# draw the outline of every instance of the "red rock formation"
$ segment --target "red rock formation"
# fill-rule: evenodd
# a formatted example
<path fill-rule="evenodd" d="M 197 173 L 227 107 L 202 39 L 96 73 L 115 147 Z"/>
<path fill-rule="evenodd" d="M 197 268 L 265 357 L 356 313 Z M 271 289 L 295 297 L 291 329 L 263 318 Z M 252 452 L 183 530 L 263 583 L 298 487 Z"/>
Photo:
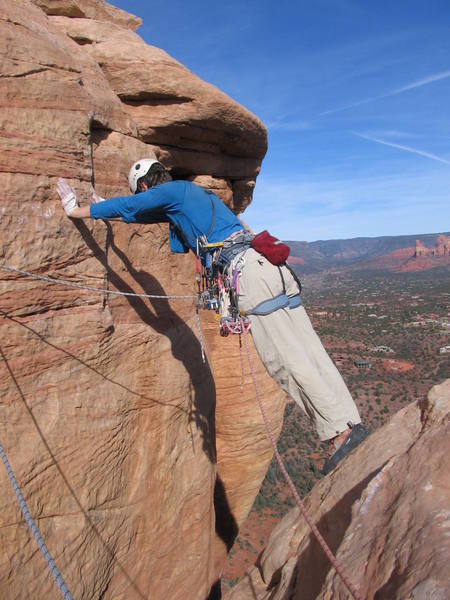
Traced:
<path fill-rule="evenodd" d="M 376 431 L 330 475 L 318 483 L 306 499 L 306 504 L 315 522 L 362 597 L 368 600 L 402 600 L 406 598 L 447 598 L 450 587 L 448 564 L 450 541 L 448 534 L 450 496 L 448 486 L 450 443 L 448 433 L 450 410 L 450 380 L 432 389 L 425 405 L 412 404 L 395 414 L 386 425 Z M 267 546 L 260 557 L 258 568 L 254 567 L 242 581 L 224 595 L 224 600 L 281 600 L 289 598 L 296 600 L 347 599 L 350 595 L 313 537 L 297 509 L 293 509 L 273 530 Z"/>
<path fill-rule="evenodd" d="M 372 258 L 366 261 L 357 263 L 347 268 L 355 271 L 373 269 L 379 270 L 381 269 L 393 272 L 410 272 L 426 270 L 439 266 L 445 266 L 450 265 L 448 249 L 450 246 L 446 240 L 445 236 L 440 236 L 441 241 L 433 248 L 427 248 L 420 240 L 416 240 L 416 247 L 407 247 L 398 249 L 383 255 Z"/>
<path fill-rule="evenodd" d="M 242 394 L 238 340 L 219 338 L 214 314 L 202 314 L 208 361 L 202 364 L 193 303 L 112 296 L 25 279 L 0 270 L 0 390 L 0 437 L 32 513 L 75 598 L 159 598 L 203 600 L 220 575 L 226 553 L 259 488 L 271 455 L 247 374 Z M 0 0 L 0 94 L 3 112 L 0 137 L 1 226 L 0 263 L 87 284 L 96 288 L 152 294 L 192 294 L 193 257 L 169 255 L 167 225 L 141 226 L 70 221 L 62 211 L 55 190 L 56 177 L 65 176 L 77 190 L 83 204 L 89 201 L 91 182 L 102 196 L 126 194 L 128 166 L 140 155 L 157 155 L 179 174 L 215 189 L 238 211 L 248 203 L 266 146 L 266 131 L 255 117 L 209 84 L 204 83 L 161 50 L 148 46 L 133 32 L 140 20 L 97 0 Z M 24 523 L 5 472 L 0 465 L 0 598 L 59 598 L 59 594 Z M 258 375 L 275 432 L 281 427 L 284 398 L 257 362 Z"/>
<path fill-rule="evenodd" d="M 447 237 L 443 235 L 440 235 L 437 240 L 436 247 L 434 252 L 434 256 L 446 256 L 450 255 L 450 237 Z"/>
<path fill-rule="evenodd" d="M 432 256 L 437 257 L 450 255 L 450 238 L 444 235 L 440 235 L 437 239 L 436 245 L 432 248 L 427 248 L 420 240 L 416 240 L 416 244 L 415 255 L 416 258 L 423 257 L 428 257 Z"/>
<path fill-rule="evenodd" d="M 415 253 L 414 257 L 415 256 L 416 258 L 420 257 L 425 256 L 428 254 L 428 249 L 420 240 L 416 240 Z"/>
<path fill-rule="evenodd" d="M 125 28 L 133 30 L 137 29 L 142 23 L 141 19 L 133 15 L 115 7 L 101 0 L 32 0 L 33 3 L 41 8 L 47 15 L 61 15 L 73 18 L 82 18 L 110 22 Z"/>

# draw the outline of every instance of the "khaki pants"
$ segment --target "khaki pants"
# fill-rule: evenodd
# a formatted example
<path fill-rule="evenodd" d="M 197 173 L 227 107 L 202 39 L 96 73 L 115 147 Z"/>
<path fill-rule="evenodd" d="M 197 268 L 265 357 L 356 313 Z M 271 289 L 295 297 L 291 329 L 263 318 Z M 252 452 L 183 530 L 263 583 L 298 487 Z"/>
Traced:
<path fill-rule="evenodd" d="M 327 440 L 346 429 L 350 420 L 354 425 L 361 422 L 357 408 L 339 372 L 331 360 L 314 330 L 303 306 L 291 309 L 280 309 L 266 316 L 250 316 L 252 334 L 257 351 L 268 372 L 288 395 L 294 400 L 311 419 L 321 440 Z M 261 302 L 282 293 L 283 287 L 279 270 L 253 249 L 248 249 L 243 256 L 244 264 L 239 280 L 239 308 L 244 311 L 249 310 Z M 298 293 L 298 286 L 289 270 L 285 266 L 281 267 L 288 297 Z"/>

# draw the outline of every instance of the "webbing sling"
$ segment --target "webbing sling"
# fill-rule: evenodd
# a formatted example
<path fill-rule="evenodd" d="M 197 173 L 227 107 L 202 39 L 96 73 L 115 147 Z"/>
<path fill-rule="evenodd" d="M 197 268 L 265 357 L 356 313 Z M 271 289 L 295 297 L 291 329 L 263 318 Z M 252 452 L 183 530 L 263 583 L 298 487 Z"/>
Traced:
<path fill-rule="evenodd" d="M 244 316 L 248 316 L 252 315 L 259 316 L 265 316 L 283 308 L 294 309 L 302 304 L 300 295 L 290 296 L 290 297 L 285 294 L 280 294 L 277 296 L 261 302 L 253 308 L 249 310 L 240 312 Z"/>
<path fill-rule="evenodd" d="M 293 277 L 299 286 L 299 293 L 289 297 L 286 293 L 286 286 L 284 277 L 282 271 L 281 266 L 277 266 L 279 271 L 282 283 L 282 293 L 272 298 L 270 298 L 261 302 L 251 309 L 246 311 L 241 311 L 242 316 L 248 316 L 252 315 L 259 316 L 266 316 L 278 310 L 285 308 L 293 309 L 299 307 L 302 303 L 300 294 L 301 286 L 296 276 Z M 289 270 L 292 275 L 292 271 L 290 268 Z"/>

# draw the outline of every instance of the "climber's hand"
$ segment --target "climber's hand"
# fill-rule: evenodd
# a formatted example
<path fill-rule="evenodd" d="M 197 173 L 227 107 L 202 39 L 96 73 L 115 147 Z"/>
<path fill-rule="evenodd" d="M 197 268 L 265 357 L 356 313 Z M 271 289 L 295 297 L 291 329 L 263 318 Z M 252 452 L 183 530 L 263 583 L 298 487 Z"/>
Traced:
<path fill-rule="evenodd" d="M 75 191 L 71 188 L 66 180 L 62 178 L 59 178 L 56 186 L 57 192 L 60 197 L 63 209 L 65 210 L 66 214 L 70 217 L 75 210 L 79 207 Z"/>

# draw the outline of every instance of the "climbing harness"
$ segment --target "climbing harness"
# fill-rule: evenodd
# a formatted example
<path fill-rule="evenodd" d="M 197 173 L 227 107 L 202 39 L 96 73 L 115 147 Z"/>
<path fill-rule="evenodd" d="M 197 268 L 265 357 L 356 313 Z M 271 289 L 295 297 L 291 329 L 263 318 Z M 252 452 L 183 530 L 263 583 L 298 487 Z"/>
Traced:
<path fill-rule="evenodd" d="M 279 453 L 275 437 L 270 426 L 269 421 L 264 408 L 253 365 L 251 354 L 246 335 L 243 335 L 251 376 L 255 392 L 255 396 L 259 406 L 263 419 L 266 431 L 272 445 L 275 457 L 282 473 L 288 485 L 296 503 L 300 511 L 332 565 L 333 566 L 354 600 L 363 600 L 358 591 L 349 579 L 340 563 L 334 555 L 314 523 L 300 497 Z"/>
<path fill-rule="evenodd" d="M 250 246 L 253 235 L 244 230 L 240 230 L 232 235 L 223 242 L 209 243 L 206 236 L 199 237 L 196 242 L 196 278 L 198 294 L 198 307 L 215 311 L 219 316 L 219 329 L 221 337 L 225 337 L 231 334 L 243 334 L 243 326 L 247 332 L 250 328 L 250 321 L 246 316 L 241 317 L 238 304 L 239 288 L 239 273 L 243 265 L 243 254 Z"/>
<path fill-rule="evenodd" d="M 65 582 L 52 558 L 30 513 L 24 498 L 12 470 L 2 444 L 0 442 L 0 455 L 15 493 L 17 497 L 20 508 L 25 520 L 35 539 L 51 573 L 61 593 L 64 600 L 74 600 Z"/>
<path fill-rule="evenodd" d="M 264 231 L 256 237 L 244 230 L 240 230 L 223 242 L 209 243 L 206 236 L 196 239 L 196 279 L 198 290 L 198 307 L 205 309 L 213 310 L 220 315 L 220 335 L 225 337 L 231 334 L 241 334 L 249 330 L 251 326 L 249 315 L 265 316 L 283 308 L 293 309 L 301 306 L 301 284 L 289 265 L 285 265 L 290 271 L 298 285 L 299 293 L 290 296 L 286 295 L 286 287 L 279 261 L 286 259 L 289 248 Z M 251 247 L 268 258 L 278 268 L 282 282 L 283 290 L 281 294 L 263 301 L 254 307 L 245 311 L 239 309 L 239 275 L 245 263 L 244 252 Z M 258 237 L 264 241 L 254 244 Z"/>

